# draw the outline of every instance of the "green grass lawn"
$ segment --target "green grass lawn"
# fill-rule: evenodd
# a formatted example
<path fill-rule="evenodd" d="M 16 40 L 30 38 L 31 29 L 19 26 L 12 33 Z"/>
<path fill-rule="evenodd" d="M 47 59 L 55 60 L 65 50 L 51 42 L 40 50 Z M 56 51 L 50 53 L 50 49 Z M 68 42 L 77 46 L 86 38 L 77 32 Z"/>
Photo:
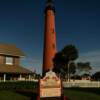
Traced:
<path fill-rule="evenodd" d="M 70 100 L 100 100 L 100 91 L 99 93 L 100 89 L 96 88 L 98 89 L 95 88 L 91 89 L 85 89 L 79 88 L 71 89 L 67 88 L 69 89 L 64 89 L 64 95 L 68 97 L 69 99 Z M 36 92 L 32 93 L 33 92 L 24 92 L 20 91 L 22 92 L 17 92 L 5 90 L 0 90 L 0 100 L 36 100 Z M 97 91 L 98 91 L 98 93 L 94 92 Z M 49 98 L 48 100 L 50 100 Z"/>
<path fill-rule="evenodd" d="M 97 94 L 90 92 L 83 91 L 79 91 L 72 89 L 66 89 L 65 88 L 64 93 L 69 99 L 70 100 L 100 100 L 100 95 L 98 94 Z"/>
<path fill-rule="evenodd" d="M 31 100 L 31 98 L 27 96 L 22 95 L 18 93 L 9 91 L 0 91 L 0 100 Z"/>

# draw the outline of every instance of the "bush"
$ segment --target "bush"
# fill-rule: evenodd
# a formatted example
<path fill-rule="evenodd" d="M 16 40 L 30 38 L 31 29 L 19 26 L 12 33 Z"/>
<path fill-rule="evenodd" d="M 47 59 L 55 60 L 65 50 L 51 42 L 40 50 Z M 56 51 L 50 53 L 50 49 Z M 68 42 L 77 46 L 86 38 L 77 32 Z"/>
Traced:
<path fill-rule="evenodd" d="M 38 85 L 38 83 L 36 82 L 29 82 L 25 81 L 21 81 L 19 82 L 0 82 L 0 90 L 20 90 L 18 89 L 22 90 L 25 89 L 29 90 L 32 89 L 30 90 L 34 89 L 33 90 L 36 89 L 37 89 Z"/>

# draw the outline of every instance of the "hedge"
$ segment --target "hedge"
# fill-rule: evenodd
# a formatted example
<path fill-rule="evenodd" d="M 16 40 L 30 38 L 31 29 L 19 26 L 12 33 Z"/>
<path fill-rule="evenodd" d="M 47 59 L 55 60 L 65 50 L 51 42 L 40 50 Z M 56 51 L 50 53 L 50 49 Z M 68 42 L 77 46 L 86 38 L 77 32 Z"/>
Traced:
<path fill-rule="evenodd" d="M 24 90 L 22 89 L 26 90 L 24 89 L 29 90 L 31 89 L 31 90 L 39 88 L 38 87 L 38 83 L 37 82 L 25 81 L 21 81 L 17 82 L 0 82 L 0 90 Z"/>

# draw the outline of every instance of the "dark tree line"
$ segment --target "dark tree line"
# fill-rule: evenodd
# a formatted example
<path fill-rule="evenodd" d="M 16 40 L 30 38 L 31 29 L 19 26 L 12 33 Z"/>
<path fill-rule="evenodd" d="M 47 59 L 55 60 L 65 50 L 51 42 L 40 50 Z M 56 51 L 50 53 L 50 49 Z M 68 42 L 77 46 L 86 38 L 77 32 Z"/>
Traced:
<path fill-rule="evenodd" d="M 84 72 L 86 74 L 90 74 L 90 72 L 92 69 L 92 68 L 89 62 L 79 62 L 78 61 L 77 66 L 78 73 Z"/>
<path fill-rule="evenodd" d="M 53 69 L 57 74 L 61 76 L 61 78 L 66 79 L 68 79 L 68 75 L 69 73 L 69 77 L 74 76 L 75 76 L 75 75 L 78 71 L 78 74 L 82 72 L 83 70 L 84 72 L 84 74 L 89 74 L 92 68 L 89 62 L 81 62 L 75 63 L 75 61 L 78 57 L 79 56 L 78 49 L 73 45 L 68 45 L 64 47 L 60 52 L 56 53 L 56 54 L 53 60 L 54 64 L 54 69 Z"/>
<path fill-rule="evenodd" d="M 100 71 L 97 72 L 92 75 L 92 79 L 98 81 L 100 81 Z"/>
<path fill-rule="evenodd" d="M 78 51 L 74 45 L 68 45 L 64 47 L 60 52 L 56 53 L 56 54 L 53 60 L 54 64 L 54 69 L 53 70 L 63 78 L 67 78 L 68 77 L 68 73 L 73 74 L 77 71 L 75 70 L 76 68 L 75 69 L 74 59 L 75 61 L 78 57 Z"/>

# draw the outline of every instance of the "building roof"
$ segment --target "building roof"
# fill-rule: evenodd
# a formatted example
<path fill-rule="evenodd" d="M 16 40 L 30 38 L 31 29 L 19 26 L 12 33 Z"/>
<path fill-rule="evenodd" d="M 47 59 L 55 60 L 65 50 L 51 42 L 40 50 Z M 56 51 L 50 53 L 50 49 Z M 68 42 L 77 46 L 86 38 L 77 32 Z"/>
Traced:
<path fill-rule="evenodd" d="M 2 44 L 0 44 L 0 54 L 4 55 L 15 56 L 24 56 L 24 53 L 18 48 L 14 45 Z"/>
<path fill-rule="evenodd" d="M 25 74 L 29 74 L 33 73 L 33 72 L 27 69 L 20 66 L 12 65 L 6 65 L 0 64 L 0 73 L 12 73 Z"/>

